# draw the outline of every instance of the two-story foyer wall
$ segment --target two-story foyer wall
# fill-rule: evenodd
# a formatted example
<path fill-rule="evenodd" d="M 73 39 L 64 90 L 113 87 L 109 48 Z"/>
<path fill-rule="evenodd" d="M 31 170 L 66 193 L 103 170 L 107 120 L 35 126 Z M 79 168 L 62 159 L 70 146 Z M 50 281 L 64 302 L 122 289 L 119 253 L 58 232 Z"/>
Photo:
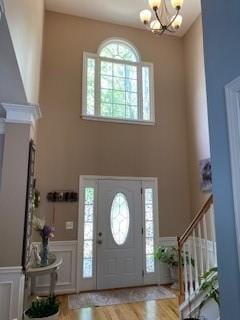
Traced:
<path fill-rule="evenodd" d="M 183 232 L 190 220 L 190 208 L 186 129 L 186 117 L 184 87 L 183 50 L 183 42 L 181 38 L 170 36 L 156 37 L 147 31 L 56 13 L 46 12 L 40 101 L 43 115 L 39 125 L 37 163 L 37 182 L 42 198 L 39 210 L 41 215 L 51 219 L 53 206 L 46 202 L 46 192 L 56 189 L 73 189 L 77 191 L 79 175 L 144 176 L 158 177 L 159 187 L 159 206 L 160 236 L 175 236 Z M 156 121 L 156 126 L 148 126 L 107 123 L 82 120 L 80 116 L 81 108 L 82 60 L 84 51 L 95 53 L 102 41 L 110 37 L 120 37 L 131 41 L 139 51 L 143 60 L 154 63 Z M 56 204 L 56 240 L 72 240 L 77 238 L 77 221 L 78 209 L 76 204 Z M 65 222 L 74 220 L 74 230 L 65 230 Z"/>

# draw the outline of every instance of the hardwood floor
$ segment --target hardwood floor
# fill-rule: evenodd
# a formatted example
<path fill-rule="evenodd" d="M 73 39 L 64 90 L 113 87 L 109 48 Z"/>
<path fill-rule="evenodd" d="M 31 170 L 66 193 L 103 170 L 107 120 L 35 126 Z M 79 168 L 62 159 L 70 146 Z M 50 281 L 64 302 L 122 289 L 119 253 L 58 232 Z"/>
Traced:
<path fill-rule="evenodd" d="M 119 305 L 107 306 L 106 307 L 88 308 L 77 310 L 68 310 L 68 296 L 60 296 L 61 306 L 61 311 L 59 320 L 179 320 L 178 311 L 178 306 L 177 299 L 160 300 Z"/>

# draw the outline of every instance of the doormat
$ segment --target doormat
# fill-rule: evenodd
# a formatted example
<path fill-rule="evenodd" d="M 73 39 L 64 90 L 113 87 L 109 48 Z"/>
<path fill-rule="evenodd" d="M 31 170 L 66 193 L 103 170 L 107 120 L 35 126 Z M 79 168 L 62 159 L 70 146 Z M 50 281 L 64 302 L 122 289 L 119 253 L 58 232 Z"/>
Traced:
<path fill-rule="evenodd" d="M 105 291 L 101 291 L 82 293 L 74 295 L 70 295 L 68 298 L 69 309 L 76 309 L 92 307 L 106 306 L 113 305 L 130 303 L 137 302 L 148 301 L 162 299 L 172 299 L 176 297 L 172 292 L 165 288 L 161 286 L 152 286 L 148 287 L 130 288 L 124 289 L 118 289 Z"/>

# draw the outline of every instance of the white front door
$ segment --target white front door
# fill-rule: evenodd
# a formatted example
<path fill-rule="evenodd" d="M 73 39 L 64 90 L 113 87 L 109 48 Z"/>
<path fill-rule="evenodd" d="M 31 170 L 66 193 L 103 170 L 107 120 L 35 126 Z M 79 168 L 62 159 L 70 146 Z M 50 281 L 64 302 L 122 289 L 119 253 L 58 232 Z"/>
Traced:
<path fill-rule="evenodd" d="M 141 190 L 141 181 L 109 180 L 100 180 L 98 186 L 97 210 L 98 214 L 97 219 L 97 245 L 96 249 L 97 253 L 97 289 L 103 289 L 139 286 L 143 284 L 143 222 Z"/>
<path fill-rule="evenodd" d="M 78 291 L 87 291 L 99 289 L 104 289 L 137 286 L 155 284 L 159 282 L 159 265 L 154 258 L 154 252 L 159 244 L 158 219 L 157 180 L 153 178 L 133 178 L 82 176 L 80 179 L 79 196 L 79 220 L 78 239 L 79 257 L 78 261 L 77 286 Z"/>

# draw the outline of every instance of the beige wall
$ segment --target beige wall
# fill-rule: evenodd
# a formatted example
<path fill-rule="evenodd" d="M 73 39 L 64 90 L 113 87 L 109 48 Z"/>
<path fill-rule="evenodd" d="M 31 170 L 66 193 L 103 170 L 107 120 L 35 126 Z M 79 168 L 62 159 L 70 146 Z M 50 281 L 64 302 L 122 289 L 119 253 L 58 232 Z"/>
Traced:
<path fill-rule="evenodd" d="M 26 196 L 27 176 L 30 130 L 30 125 L 26 124 L 14 124 L 6 123 L 5 128 L 5 137 L 3 161 L 2 182 L 0 197 L 0 252 L 2 253 L 0 256 L 0 267 L 21 266 L 24 227 Z"/>
<path fill-rule="evenodd" d="M 174 236 L 183 232 L 189 222 L 190 216 L 190 207 L 187 159 L 184 83 L 183 74 L 183 43 L 180 38 L 170 37 L 155 37 L 148 32 L 136 29 L 55 13 L 47 12 L 46 16 L 40 102 L 42 107 L 43 117 L 40 121 L 39 130 L 37 165 L 37 172 L 38 184 L 42 198 L 40 209 L 40 214 L 50 220 L 54 206 L 46 202 L 46 192 L 56 189 L 71 189 L 78 190 L 78 179 L 80 174 L 126 176 L 158 176 L 159 185 L 160 236 Z M 83 51 L 96 52 L 101 42 L 109 37 L 121 37 L 131 41 L 139 50 L 143 60 L 154 63 L 155 78 L 156 118 L 156 126 L 117 124 L 81 120 L 80 116 L 81 104 L 81 84 Z M 76 239 L 77 233 L 77 205 L 69 204 L 56 204 L 56 240 Z M 75 222 L 74 232 L 64 230 L 65 222 L 71 220 Z"/>
<path fill-rule="evenodd" d="M 190 29 L 183 39 L 184 45 L 184 57 L 185 73 L 186 93 L 188 128 L 189 160 L 190 179 L 191 201 L 191 205 L 192 215 L 196 214 L 206 199 L 210 195 L 207 193 L 203 193 L 200 188 L 199 160 L 211 157 L 210 156 L 209 137 L 207 106 L 206 87 L 204 66 L 203 43 L 202 22 L 200 16 Z"/>
<path fill-rule="evenodd" d="M 33 103 L 37 103 L 39 98 L 39 91 L 40 73 L 41 63 L 42 41 L 44 14 L 44 0 L 4 0 L 4 3 L 6 11 L 6 15 L 18 64 L 22 78 L 28 102 Z"/>

